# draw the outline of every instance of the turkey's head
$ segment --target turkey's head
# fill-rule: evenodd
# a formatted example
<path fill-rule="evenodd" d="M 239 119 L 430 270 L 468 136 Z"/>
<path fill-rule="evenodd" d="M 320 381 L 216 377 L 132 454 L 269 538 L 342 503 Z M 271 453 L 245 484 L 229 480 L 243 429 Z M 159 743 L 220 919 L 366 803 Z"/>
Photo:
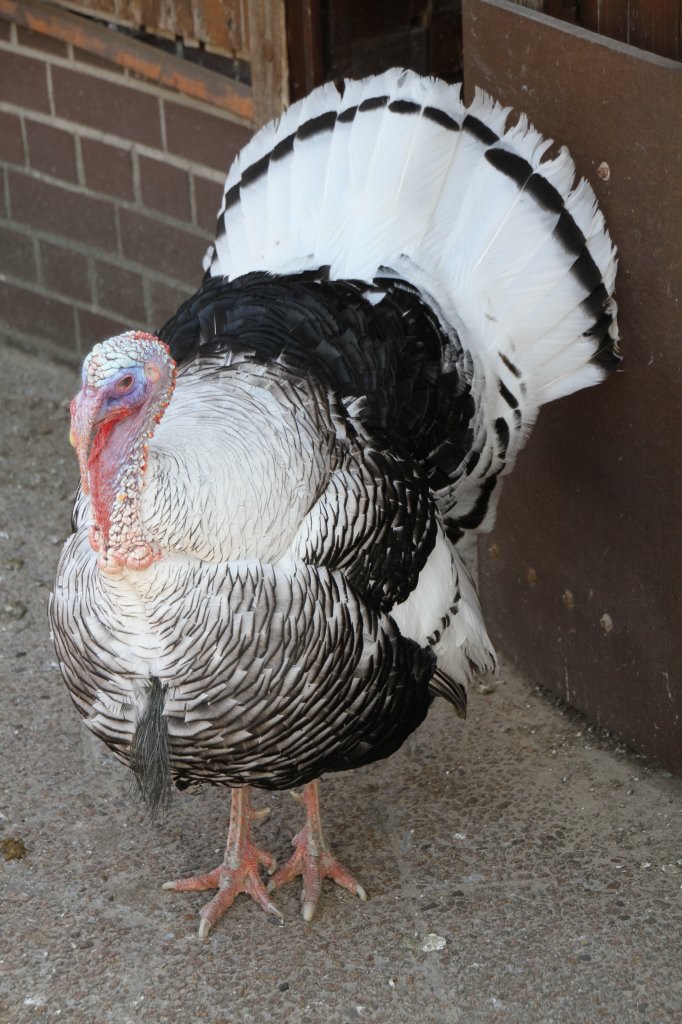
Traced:
<path fill-rule="evenodd" d="M 71 442 L 77 450 L 83 491 L 91 495 L 92 521 L 89 541 L 99 555 L 99 566 L 104 572 L 115 573 L 123 567 L 145 569 L 162 554 L 153 540 L 145 535 L 139 516 L 139 499 L 146 467 L 148 443 L 170 400 L 175 384 L 175 364 L 166 345 L 152 335 L 131 331 L 98 344 L 85 360 L 82 373 L 82 387 L 71 403 Z"/>

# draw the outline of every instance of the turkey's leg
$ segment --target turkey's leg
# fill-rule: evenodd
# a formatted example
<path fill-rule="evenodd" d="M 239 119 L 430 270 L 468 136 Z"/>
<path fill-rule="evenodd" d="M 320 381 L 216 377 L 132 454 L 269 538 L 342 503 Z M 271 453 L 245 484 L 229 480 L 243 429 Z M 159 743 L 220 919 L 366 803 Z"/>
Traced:
<path fill-rule="evenodd" d="M 305 785 L 302 795 L 294 794 L 304 806 L 306 813 L 306 822 L 303 828 L 292 840 L 295 851 L 288 863 L 275 873 L 268 884 L 268 891 L 272 891 L 299 875 L 303 877 L 302 906 L 302 915 L 305 921 L 312 920 L 319 900 L 322 880 L 328 877 L 341 886 L 358 895 L 362 901 L 368 899 L 365 890 L 335 857 L 326 840 L 323 832 L 319 802 L 319 779 Z"/>
<path fill-rule="evenodd" d="M 267 852 L 257 847 L 251 840 L 251 823 L 268 815 L 268 810 L 255 811 L 251 806 L 250 787 L 232 790 L 230 823 L 224 859 L 221 865 L 207 873 L 164 883 L 162 888 L 179 892 L 218 889 L 217 894 L 202 908 L 200 915 L 199 938 L 205 938 L 212 927 L 231 905 L 240 892 L 247 893 L 260 904 L 265 911 L 282 919 L 281 913 L 272 902 L 260 878 L 259 865 L 264 864 L 271 875 L 277 866 L 274 858 Z"/>

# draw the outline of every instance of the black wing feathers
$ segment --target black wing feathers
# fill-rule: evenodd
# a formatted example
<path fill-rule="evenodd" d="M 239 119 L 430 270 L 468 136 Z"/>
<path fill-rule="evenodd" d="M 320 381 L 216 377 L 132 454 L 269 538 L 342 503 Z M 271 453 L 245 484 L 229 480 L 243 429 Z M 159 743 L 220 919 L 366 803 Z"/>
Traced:
<path fill-rule="evenodd" d="M 323 270 L 284 277 L 253 273 L 230 282 L 210 277 L 159 332 L 178 364 L 197 358 L 228 355 L 230 367 L 242 360 L 276 363 L 290 376 L 315 377 L 343 400 L 357 424 L 368 436 L 388 438 L 393 449 L 422 461 L 435 489 L 461 463 L 471 444 L 470 421 L 474 412 L 465 358 L 456 335 L 448 334 L 414 287 L 394 277 L 378 277 L 373 284 L 327 280 Z"/>

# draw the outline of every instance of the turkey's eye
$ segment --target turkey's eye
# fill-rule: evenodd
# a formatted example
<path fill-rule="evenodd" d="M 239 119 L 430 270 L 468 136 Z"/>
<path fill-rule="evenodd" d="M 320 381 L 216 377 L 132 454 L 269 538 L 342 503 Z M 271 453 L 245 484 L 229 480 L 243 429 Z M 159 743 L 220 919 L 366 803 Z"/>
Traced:
<path fill-rule="evenodd" d="M 123 394 L 129 391 L 133 384 L 134 379 L 132 375 L 126 375 L 117 382 L 116 387 L 117 392 Z"/>

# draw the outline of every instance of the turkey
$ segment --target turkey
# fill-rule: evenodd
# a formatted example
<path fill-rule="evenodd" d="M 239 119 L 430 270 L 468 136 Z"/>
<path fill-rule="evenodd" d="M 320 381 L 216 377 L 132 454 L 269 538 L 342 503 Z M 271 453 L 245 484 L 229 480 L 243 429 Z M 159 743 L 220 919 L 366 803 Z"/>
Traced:
<path fill-rule="evenodd" d="M 543 404 L 601 381 L 618 362 L 614 290 L 616 255 L 589 184 L 578 180 L 565 148 L 548 158 L 549 141 L 483 94 L 465 107 L 457 88 L 398 69 L 366 80 L 324 85 L 255 135 L 230 168 L 202 286 L 155 336 L 133 330 L 98 344 L 84 362 L 81 389 L 71 404 L 72 434 L 82 477 L 70 536 L 61 555 L 49 616 L 63 677 L 85 725 L 132 769 L 143 796 L 155 808 L 166 806 L 172 788 L 208 783 L 231 787 L 232 805 L 225 861 L 205 874 L 164 884 L 172 890 L 218 890 L 201 912 L 199 935 L 204 937 L 241 891 L 278 916 L 272 892 L 299 874 L 303 876 L 303 917 L 312 918 L 326 876 L 365 899 L 365 891 L 331 850 L 322 831 L 318 779 L 325 773 L 353 769 L 391 755 L 423 721 L 434 698 L 443 697 L 463 717 L 472 674 L 494 669 L 496 657 L 458 543 L 466 532 L 491 528 L 503 476 L 509 472 Z M 274 858 L 252 841 L 251 787 L 280 790 L 299 786 L 305 817 L 291 860 L 276 872 Z"/>

